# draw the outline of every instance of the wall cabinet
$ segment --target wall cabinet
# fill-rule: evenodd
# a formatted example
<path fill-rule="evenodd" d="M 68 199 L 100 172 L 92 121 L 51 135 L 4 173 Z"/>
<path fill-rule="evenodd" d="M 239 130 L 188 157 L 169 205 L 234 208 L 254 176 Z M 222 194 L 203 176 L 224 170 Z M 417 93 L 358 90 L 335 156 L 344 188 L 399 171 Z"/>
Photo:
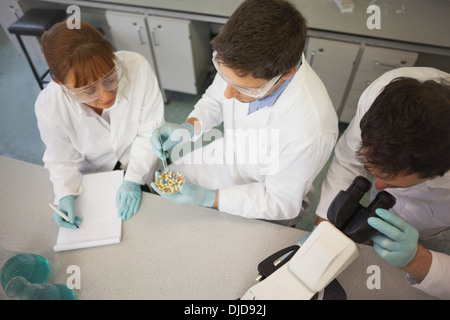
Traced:
<path fill-rule="evenodd" d="M 359 49 L 359 45 L 345 42 L 325 39 L 313 38 L 310 37 L 308 40 L 305 57 L 311 66 L 321 79 L 325 86 L 336 110 L 339 110 L 345 91 L 348 80 L 352 72 L 353 68 Z"/>
<path fill-rule="evenodd" d="M 157 73 L 156 65 L 150 44 L 149 36 L 146 24 L 145 16 L 141 14 L 136 14 L 111 11 L 106 11 L 106 17 L 109 25 L 116 50 L 124 50 L 136 52 L 145 57 L 149 62 L 153 70 Z"/>
<path fill-rule="evenodd" d="M 354 115 L 355 115 L 359 98 L 365 89 L 376 79 L 386 72 L 397 68 L 413 66 L 416 60 L 418 55 L 417 53 L 378 47 L 365 46 L 364 51 L 354 77 L 353 77 L 348 95 L 341 111 L 339 118 L 341 122 L 350 122 Z"/>
<path fill-rule="evenodd" d="M 331 99 L 339 117 L 339 121 L 347 123 L 351 121 L 356 112 L 358 102 L 359 98 L 363 92 L 373 81 L 386 72 L 395 68 L 413 66 L 419 54 L 412 52 L 365 45 L 364 43 L 358 44 L 341 41 L 309 37 L 306 50 L 306 58 L 323 82 L 327 89 Z"/>
<path fill-rule="evenodd" d="M 211 50 L 209 42 L 209 26 L 207 23 L 194 21 L 152 16 L 147 17 L 147 18 L 153 50 L 160 78 L 161 84 L 164 89 L 178 91 L 193 94 L 198 93 L 210 69 L 211 61 Z"/>
<path fill-rule="evenodd" d="M 113 11 L 107 11 L 106 15 L 116 49 L 134 51 L 144 56 L 150 63 L 158 78 L 161 89 L 194 94 L 198 93 L 209 71 L 211 63 L 210 61 L 211 53 L 209 42 L 209 24 L 202 22 L 153 16 Z"/>

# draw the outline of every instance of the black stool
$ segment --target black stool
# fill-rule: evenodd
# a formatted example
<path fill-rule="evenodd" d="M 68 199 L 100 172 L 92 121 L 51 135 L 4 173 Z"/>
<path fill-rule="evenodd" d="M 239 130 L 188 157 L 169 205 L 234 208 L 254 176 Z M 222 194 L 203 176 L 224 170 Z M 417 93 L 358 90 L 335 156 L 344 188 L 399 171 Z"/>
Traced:
<path fill-rule="evenodd" d="M 33 63 L 21 38 L 21 35 L 41 37 L 43 33 L 55 23 L 62 21 L 66 18 L 67 14 L 64 10 L 42 9 L 30 9 L 21 17 L 8 28 L 8 30 L 11 34 L 15 34 L 29 64 L 40 88 L 43 89 L 43 84 L 49 82 L 44 80 L 44 79 L 50 71 L 48 70 L 40 77 Z"/>

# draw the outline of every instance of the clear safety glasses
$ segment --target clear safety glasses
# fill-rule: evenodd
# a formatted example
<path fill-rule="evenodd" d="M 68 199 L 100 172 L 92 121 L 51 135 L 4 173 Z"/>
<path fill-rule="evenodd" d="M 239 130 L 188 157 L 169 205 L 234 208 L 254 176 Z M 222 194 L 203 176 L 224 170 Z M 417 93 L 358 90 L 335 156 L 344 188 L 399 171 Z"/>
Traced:
<path fill-rule="evenodd" d="M 105 90 L 110 92 L 115 90 L 118 86 L 121 79 L 123 75 L 123 70 L 120 61 L 117 59 L 115 59 L 115 65 L 106 75 L 99 79 L 85 86 L 77 88 L 72 89 L 68 89 L 66 86 L 62 85 L 63 88 L 67 94 L 80 103 L 86 103 L 94 101 L 99 99 L 102 95 Z"/>
<path fill-rule="evenodd" d="M 215 68 L 221 77 L 230 85 L 238 91 L 243 94 L 250 97 L 259 99 L 266 95 L 269 90 L 275 85 L 282 75 L 277 76 L 267 82 L 258 88 L 251 88 L 235 84 L 222 73 L 221 70 L 219 61 L 217 58 L 217 52 L 214 50 L 212 60 Z"/>

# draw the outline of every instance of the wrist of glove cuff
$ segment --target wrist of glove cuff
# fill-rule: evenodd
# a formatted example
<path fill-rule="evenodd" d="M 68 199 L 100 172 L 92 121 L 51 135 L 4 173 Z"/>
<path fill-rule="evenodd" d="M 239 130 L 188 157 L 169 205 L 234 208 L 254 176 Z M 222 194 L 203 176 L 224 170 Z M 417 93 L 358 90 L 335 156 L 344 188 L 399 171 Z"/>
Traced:
<path fill-rule="evenodd" d="M 187 122 L 183 123 L 182 126 L 183 126 L 189 131 L 191 139 L 194 136 L 195 130 L 193 125 Z"/>

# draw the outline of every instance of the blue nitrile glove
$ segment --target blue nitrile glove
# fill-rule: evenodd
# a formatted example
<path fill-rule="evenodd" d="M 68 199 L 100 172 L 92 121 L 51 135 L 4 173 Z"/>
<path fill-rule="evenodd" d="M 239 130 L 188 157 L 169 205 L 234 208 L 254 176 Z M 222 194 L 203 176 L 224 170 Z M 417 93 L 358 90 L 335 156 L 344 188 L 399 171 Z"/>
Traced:
<path fill-rule="evenodd" d="M 159 190 L 155 183 L 152 181 L 151 185 L 154 190 L 163 197 L 179 205 L 183 204 L 194 205 L 198 205 L 206 207 L 213 207 L 215 200 L 215 191 L 213 190 L 207 189 L 195 184 L 185 183 L 180 187 L 179 191 L 173 194 L 165 194 Z M 159 178 L 159 173 L 157 170 L 155 173 L 155 181 Z"/>
<path fill-rule="evenodd" d="M 158 158 L 163 158 L 163 151 L 167 159 L 169 157 L 168 152 L 170 150 L 176 145 L 182 141 L 182 137 L 188 134 L 191 138 L 194 134 L 194 127 L 189 123 L 184 123 L 180 125 L 173 123 L 164 123 L 162 126 L 154 130 L 150 141 L 153 149 Z M 158 129 L 161 136 L 161 142 L 159 138 Z M 160 145 L 162 141 L 162 146 Z"/>
<path fill-rule="evenodd" d="M 141 185 L 130 181 L 124 180 L 121 185 L 116 195 L 116 203 L 118 210 L 118 216 L 123 220 L 129 219 L 132 215 L 137 213 L 139 209 L 141 201 L 142 194 L 141 189 Z"/>
<path fill-rule="evenodd" d="M 73 195 L 69 195 L 62 198 L 60 200 L 57 207 L 69 217 L 69 222 L 68 222 L 55 212 L 53 213 L 53 217 L 58 226 L 72 229 L 76 229 L 76 225 L 80 225 L 82 221 L 82 217 L 75 216 L 75 200 L 77 196 Z"/>
<path fill-rule="evenodd" d="M 375 212 L 381 218 L 370 217 L 367 223 L 382 234 L 376 234 L 371 238 L 374 243 L 374 248 L 377 254 L 385 260 L 391 265 L 401 267 L 407 265 L 414 257 L 417 251 L 417 247 L 419 234 L 417 230 L 403 219 L 387 210 L 378 208 Z"/>
<path fill-rule="evenodd" d="M 297 245 L 301 247 L 311 234 L 317 227 L 316 225 L 315 225 L 312 230 L 313 231 L 309 232 L 300 239 L 295 245 Z M 291 251 L 287 253 L 280 258 L 280 261 L 282 261 L 287 257 L 292 254 L 292 251 Z"/>
<path fill-rule="evenodd" d="M 304 243 L 315 229 L 317 228 L 317 225 L 314 225 L 312 231 L 303 236 L 303 237 L 295 244 L 300 246 L 304 244 Z"/>

